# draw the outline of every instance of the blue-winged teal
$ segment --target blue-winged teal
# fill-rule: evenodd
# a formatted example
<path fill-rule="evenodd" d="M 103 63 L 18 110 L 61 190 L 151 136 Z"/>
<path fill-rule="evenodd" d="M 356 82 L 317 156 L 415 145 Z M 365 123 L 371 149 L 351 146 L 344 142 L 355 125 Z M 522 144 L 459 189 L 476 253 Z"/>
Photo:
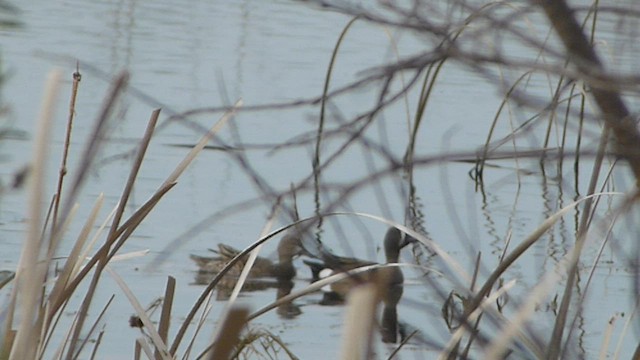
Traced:
<path fill-rule="evenodd" d="M 291 232 L 284 235 L 280 241 L 277 248 L 278 256 L 278 262 L 274 262 L 269 259 L 262 257 L 257 257 L 249 273 L 248 278 L 254 278 L 271 277 L 280 280 L 290 280 L 295 276 L 296 271 L 293 265 L 293 258 L 303 252 L 300 240 L 300 236 L 297 233 Z M 228 262 L 240 253 L 240 251 L 228 245 L 222 244 L 218 244 L 218 250 L 211 250 L 218 255 L 214 257 L 207 257 L 196 255 L 190 255 L 190 257 L 196 264 L 199 268 L 200 273 L 216 274 L 225 267 Z M 236 277 L 240 275 L 242 269 L 246 263 L 246 259 L 242 259 L 227 273 L 229 277 Z"/>
<path fill-rule="evenodd" d="M 385 304 L 394 305 L 398 302 L 402 294 L 402 284 L 404 280 L 403 274 L 399 267 L 387 267 L 374 272 L 368 272 L 361 274 L 352 276 L 347 279 L 333 283 L 330 287 L 332 291 L 325 293 L 322 303 L 327 304 L 341 303 L 347 293 L 356 283 L 371 280 L 372 273 L 378 276 L 382 275 L 389 290 L 389 294 L 384 297 Z M 327 252 L 322 254 L 322 261 L 314 260 L 305 260 L 304 263 L 309 266 L 312 272 L 312 280 L 315 281 L 322 277 L 326 277 L 332 273 L 351 270 L 360 267 L 377 264 L 375 262 L 353 258 L 339 257 Z M 384 246 L 386 261 L 388 263 L 398 263 L 400 250 L 409 244 L 417 241 L 417 240 L 392 226 L 387 232 L 384 239 Z"/>

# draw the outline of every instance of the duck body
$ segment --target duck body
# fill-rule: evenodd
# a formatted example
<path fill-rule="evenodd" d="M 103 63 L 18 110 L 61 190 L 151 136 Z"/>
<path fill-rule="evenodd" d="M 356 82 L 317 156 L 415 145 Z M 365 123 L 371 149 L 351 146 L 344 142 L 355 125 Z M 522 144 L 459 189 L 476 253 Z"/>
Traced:
<path fill-rule="evenodd" d="M 386 306 L 395 306 L 402 295 L 403 274 L 400 268 L 393 266 L 354 275 L 346 279 L 332 283 L 329 291 L 325 291 L 321 304 L 329 305 L 342 303 L 347 293 L 356 285 L 363 282 L 376 280 L 383 281 L 386 293 L 383 299 Z M 339 257 L 327 252 L 322 259 L 308 260 L 303 261 L 312 271 L 312 282 L 339 272 L 343 272 L 366 266 L 378 264 L 371 261 L 345 257 Z M 400 250 L 409 244 L 418 241 L 394 227 L 391 227 L 385 234 L 384 245 L 386 263 L 398 263 Z"/>
<path fill-rule="evenodd" d="M 278 263 L 267 258 L 258 256 L 255 260 L 253 265 L 247 277 L 252 279 L 259 278 L 275 278 L 279 280 L 290 280 L 296 275 L 296 271 L 292 261 L 294 257 L 301 254 L 302 250 L 299 237 L 294 234 L 285 234 L 278 244 Z M 190 258 L 195 262 L 199 269 L 199 273 L 208 273 L 214 275 L 220 272 L 234 258 L 238 255 L 241 251 L 231 246 L 220 243 L 217 250 L 212 250 L 217 256 L 210 257 L 190 254 Z M 225 277 L 234 278 L 239 276 L 247 261 L 246 257 L 239 261 L 230 269 Z"/>

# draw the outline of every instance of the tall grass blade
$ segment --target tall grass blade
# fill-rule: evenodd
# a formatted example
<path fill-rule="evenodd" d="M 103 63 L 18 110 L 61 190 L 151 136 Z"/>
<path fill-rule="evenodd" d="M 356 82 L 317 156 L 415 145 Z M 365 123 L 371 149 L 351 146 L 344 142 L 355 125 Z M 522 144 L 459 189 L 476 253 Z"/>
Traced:
<path fill-rule="evenodd" d="M 622 350 L 624 337 L 627 336 L 632 326 L 632 324 L 636 324 L 637 319 L 638 315 L 638 311 L 640 307 L 640 300 L 636 298 L 636 302 L 632 312 L 628 315 L 623 328 L 619 336 L 619 339 L 615 351 L 613 358 L 618 360 L 620 357 L 620 353 Z M 640 359 L 640 343 L 639 343 L 634 354 L 633 359 Z"/>
<path fill-rule="evenodd" d="M 615 323 L 619 316 L 616 314 L 610 318 L 607 324 L 606 329 L 604 332 L 603 341 L 601 346 L 599 355 L 598 360 L 604 360 L 608 358 L 607 355 L 608 349 L 611 341 L 612 331 L 613 333 Z"/>
<path fill-rule="evenodd" d="M 193 160 L 211 139 L 235 114 L 242 105 L 244 101 L 238 100 L 229 111 L 227 111 L 199 141 L 191 150 L 165 181 L 162 186 L 175 182 L 182 173 Z"/>
<path fill-rule="evenodd" d="M 255 261 L 258 256 L 261 249 L 264 243 L 262 243 L 249 253 L 249 257 L 244 267 L 243 268 L 239 278 L 227 302 L 227 307 L 232 306 L 239 294 L 244 284 Z M 264 237 L 269 234 L 269 232 L 274 222 L 277 211 L 277 206 L 272 213 L 267 223 L 261 232 L 260 237 Z"/>
<path fill-rule="evenodd" d="M 245 282 L 248 277 L 250 271 L 264 243 L 263 242 L 250 252 L 246 263 L 242 270 L 239 278 L 236 283 L 232 292 L 226 304 L 223 314 L 227 312 L 235 302 Z M 273 225 L 277 212 L 278 206 L 276 205 L 273 210 L 267 222 L 263 228 L 261 232 L 260 237 L 262 238 L 268 235 L 270 230 Z M 221 331 L 221 328 L 217 329 Z"/>
<path fill-rule="evenodd" d="M 57 224 L 59 207 L 62 196 L 63 184 L 64 178 L 67 173 L 67 162 L 71 140 L 71 136 L 73 125 L 73 120 L 75 116 L 75 105 L 77 97 L 79 84 L 82 77 L 77 68 L 73 75 L 72 91 L 70 100 L 66 134 L 64 144 L 63 152 L 59 174 L 53 212 L 52 224 Z M 53 229 L 52 233 L 55 233 L 55 229 Z"/>
<path fill-rule="evenodd" d="M 138 209 L 120 229 L 113 234 L 115 238 L 121 237 L 119 242 L 114 245 L 111 253 L 108 253 L 112 243 L 108 238 L 106 242 L 89 261 L 74 280 L 68 287 L 71 292 L 77 287 L 80 282 L 96 264 L 98 265 L 88 291 L 84 299 L 83 305 L 79 311 L 79 320 L 83 320 L 87 313 L 88 307 L 91 301 L 91 297 L 96 288 L 98 280 L 102 271 L 108 262 L 129 237 L 137 227 L 149 213 L 157 203 L 176 183 L 172 183 L 160 189 L 139 209 Z M 68 353 L 68 359 L 72 356 L 73 347 L 79 336 L 80 331 L 77 327 L 71 340 L 72 344 Z M 59 301 L 53 304 L 55 309 L 62 305 L 63 301 Z"/>
<path fill-rule="evenodd" d="M 100 239 L 107 225 L 111 220 L 115 214 L 119 205 L 117 203 L 112 210 L 96 230 L 93 236 L 89 242 L 82 250 L 78 257 L 77 261 L 72 271 L 70 279 L 75 279 L 84 263 L 86 259 L 90 258 L 90 254 L 98 240 Z"/>
<path fill-rule="evenodd" d="M 133 165 L 123 191 L 105 244 L 102 248 L 105 252 L 98 252 L 95 257 L 97 258 L 98 264 L 86 295 L 78 312 L 79 314 L 78 322 L 72 338 L 68 357 L 73 356 L 75 344 L 82 328 L 102 271 L 111 257 L 113 257 L 121 245 L 129 236 L 124 236 L 120 239 L 120 243 L 112 248 L 110 253 L 107 252 L 118 237 L 114 235 L 117 231 L 120 220 L 139 170 L 146 151 L 157 122 L 160 110 L 155 110 L 152 114 L 147 126 L 145 133 L 138 150 L 136 160 Z M 142 216 L 131 230 L 132 232 L 147 214 L 143 213 Z M 135 213 L 132 218 L 136 215 Z"/>
<path fill-rule="evenodd" d="M 153 359 L 153 351 L 149 345 L 144 338 L 140 337 L 136 339 L 136 358 L 141 358 L 141 355 L 139 349 L 140 349 L 146 354 L 146 358 L 149 359 Z"/>
<path fill-rule="evenodd" d="M 247 321 L 248 309 L 243 307 L 238 307 L 230 310 L 225 317 L 221 327 L 223 329 L 214 340 L 214 345 L 207 355 L 204 356 L 210 360 L 229 359 L 231 353 L 238 342 L 240 334 Z"/>
<path fill-rule="evenodd" d="M 92 353 L 90 357 L 90 360 L 94 360 L 96 358 L 98 351 L 99 348 L 102 342 L 102 339 L 104 335 L 104 327 L 100 332 L 97 339 L 96 339 L 94 347 Z"/>
<path fill-rule="evenodd" d="M 109 273 L 119 286 L 133 307 L 148 333 L 158 354 L 162 360 L 167 360 L 171 359 L 166 344 L 162 339 L 155 326 L 148 316 L 146 312 L 135 296 L 131 291 L 124 281 L 110 266 L 106 266 L 105 270 Z M 154 358 L 152 354 L 150 358 Z"/>
<path fill-rule="evenodd" d="M 203 327 L 212 307 L 210 303 L 214 292 L 210 292 L 208 296 L 201 315 L 197 321 L 193 334 L 187 346 L 186 347 L 185 352 L 182 359 L 188 359 L 195 343 L 196 339 Z"/>
<path fill-rule="evenodd" d="M 561 352 L 561 346 L 565 325 L 567 320 L 568 310 L 570 305 L 578 269 L 577 268 L 587 234 L 595 207 L 593 203 L 593 199 L 588 198 L 585 204 L 580 221 L 577 235 L 576 236 L 576 251 L 573 253 L 574 257 L 571 261 L 571 265 L 568 269 L 568 275 L 554 327 L 549 343 L 547 354 L 547 358 L 554 359 L 560 356 Z M 601 135 L 597 155 L 595 159 L 587 192 L 589 195 L 595 192 L 597 182 L 601 171 L 604 158 L 609 141 L 610 128 L 606 126 Z"/>
<path fill-rule="evenodd" d="M 339 358 L 344 360 L 359 359 L 369 359 L 371 356 L 371 342 L 375 320 L 375 316 L 380 298 L 380 289 L 378 289 L 379 284 L 371 283 L 367 283 L 356 287 L 350 291 L 347 297 L 347 301 L 344 319 L 344 332 L 342 338 L 342 344 Z"/>
<path fill-rule="evenodd" d="M 120 236 L 127 232 L 131 233 L 135 228 L 153 208 L 157 203 L 176 183 L 168 185 L 167 187 L 161 189 L 157 192 L 134 213 L 125 224 L 122 225 L 115 235 L 119 237 Z M 74 278 L 72 282 L 67 287 L 67 291 L 73 292 L 78 285 L 96 264 L 102 255 L 108 251 L 108 244 L 103 244 L 101 248 L 96 252 L 94 256 L 89 259 L 87 263 Z M 58 302 L 54 304 L 54 308 L 61 306 L 61 303 Z"/>
<path fill-rule="evenodd" d="M 118 204 L 118 207 L 115 214 L 110 231 L 107 237 L 110 241 L 115 241 L 113 235 L 119 225 L 133 187 L 150 142 L 160 114 L 160 109 L 156 109 L 152 113 L 143 136 L 139 144 L 135 160 L 133 164 Z"/>
<path fill-rule="evenodd" d="M 90 168 L 98 152 L 104 138 L 107 128 L 107 124 L 116 106 L 118 100 L 120 96 L 124 91 L 128 83 L 129 76 L 127 72 L 121 72 L 112 82 L 109 90 L 96 120 L 94 123 L 94 127 L 88 139 L 86 147 L 80 152 L 81 156 L 77 170 L 65 199 L 59 218 L 64 219 L 74 203 L 85 181 Z M 54 224 L 54 230 L 58 225 Z"/>
<path fill-rule="evenodd" d="M 78 358 L 84 347 L 91 338 L 92 334 L 94 333 L 105 314 L 111 303 L 115 297 L 113 294 L 109 299 L 107 303 L 103 308 L 99 314 L 89 330 L 85 336 L 82 342 L 79 346 L 75 356 L 74 360 L 78 359 Z"/>
<path fill-rule="evenodd" d="M 176 281 L 174 277 L 168 276 L 162 308 L 159 325 L 158 326 L 158 333 L 163 342 L 166 344 L 167 342 L 170 325 L 172 308 L 175 290 Z M 162 358 L 160 354 L 158 349 L 156 347 L 155 355 L 155 359 L 158 360 Z"/>
<path fill-rule="evenodd" d="M 38 337 L 33 335 L 40 333 L 40 329 L 34 328 L 39 307 L 41 303 L 42 287 L 48 264 L 38 263 L 38 257 L 42 250 L 42 217 L 40 212 L 44 197 L 43 195 L 45 174 L 44 172 L 47 167 L 51 129 L 58 90 L 61 83 L 62 73 L 58 70 L 54 70 L 48 76 L 43 104 L 36 131 L 35 149 L 31 166 L 32 170 L 28 204 L 29 220 L 27 228 L 27 237 L 19 263 L 16 275 L 16 285 L 12 294 L 12 305 L 10 311 L 14 311 L 15 301 L 18 300 L 21 310 L 21 319 L 11 351 L 9 359 L 33 359 L 37 348 Z M 14 314 L 10 314 L 7 326 L 9 327 Z"/>
<path fill-rule="evenodd" d="M 86 221 L 71 250 L 61 272 L 60 272 L 52 290 L 50 292 L 48 301 L 51 302 L 51 299 L 57 299 L 65 288 L 69 280 L 73 274 L 73 270 L 77 268 L 84 259 L 80 257 L 81 252 L 86 242 L 88 236 L 95 223 L 100 210 L 104 201 L 104 195 L 100 193 Z"/>
<path fill-rule="evenodd" d="M 225 318 L 231 315 L 229 313 L 233 308 L 234 304 L 242 288 L 248 277 L 250 271 L 264 243 L 262 243 L 255 247 L 249 254 L 249 256 L 234 287 L 230 296 L 227 300 L 223 311 L 221 317 Z M 264 237 L 269 234 L 269 230 L 273 224 L 274 218 L 277 211 L 277 207 L 275 207 L 273 212 L 262 231 L 260 237 Z M 218 338 L 222 332 L 227 331 L 226 326 L 229 325 L 222 321 L 216 329 L 213 338 Z"/>
<path fill-rule="evenodd" d="M 71 336 L 77 321 L 77 312 L 71 324 L 68 326 L 63 337 L 65 340 L 60 342 L 58 348 L 51 357 L 51 359 L 62 359 L 65 351 L 69 343 L 68 340 Z M 60 312 L 53 322 L 53 324 L 50 328 L 50 332 L 46 340 L 47 342 L 51 339 L 53 332 L 53 328 L 57 327 L 58 321 L 60 320 L 62 311 Z M 42 347 L 46 348 L 49 346 L 46 344 Z M 43 351 L 39 359 L 42 359 Z M 63 307 L 61 310 L 65 309 Z"/>
<path fill-rule="evenodd" d="M 72 205 L 77 197 L 86 179 L 86 176 L 98 152 L 107 129 L 107 125 L 116 106 L 117 101 L 127 85 L 129 76 L 126 72 L 122 72 L 112 83 L 97 119 L 94 124 L 94 128 L 80 159 L 80 163 L 69 193 L 66 198 L 60 217 L 62 221 L 66 218 Z M 95 274 L 78 312 L 78 320 L 72 336 L 71 341 L 67 355 L 67 359 L 71 360 L 75 353 L 75 347 L 80 336 L 84 323 L 92 298 L 93 293 L 98 282 L 101 271 L 98 269 Z M 56 236 L 58 232 L 58 224 L 53 224 L 54 231 L 52 236 Z M 53 306 L 53 311 L 57 311 L 57 306 Z"/>
<path fill-rule="evenodd" d="M 15 272 L 4 270 L 0 272 L 0 290 L 15 278 Z"/>
<path fill-rule="evenodd" d="M 197 155 L 205 147 L 207 143 L 234 115 L 243 104 L 243 100 L 238 100 L 231 109 L 226 112 L 209 130 L 190 151 L 164 182 L 165 185 L 175 183 L 180 175 Z M 168 255 L 169 251 L 166 251 L 153 260 L 148 267 L 153 268 L 163 261 Z"/>
<path fill-rule="evenodd" d="M 343 29 L 333 49 L 331 57 L 325 77 L 320 107 L 320 112 L 315 147 L 313 164 L 314 178 L 316 182 L 318 182 L 320 161 L 320 151 L 323 134 L 325 118 L 326 106 L 333 69 L 336 61 L 339 49 L 348 31 L 358 18 L 357 16 L 348 22 Z M 320 195 L 316 191 L 316 196 Z M 316 183 L 316 189 L 319 184 Z"/>

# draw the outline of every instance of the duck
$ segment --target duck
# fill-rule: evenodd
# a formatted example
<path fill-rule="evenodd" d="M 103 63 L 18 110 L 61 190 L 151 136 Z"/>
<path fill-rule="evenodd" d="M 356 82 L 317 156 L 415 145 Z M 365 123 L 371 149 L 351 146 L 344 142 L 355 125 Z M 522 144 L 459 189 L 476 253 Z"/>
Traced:
<path fill-rule="evenodd" d="M 277 248 L 278 256 L 278 262 L 274 262 L 267 258 L 259 256 L 256 259 L 248 275 L 249 279 L 266 278 L 274 278 L 279 281 L 291 281 L 296 274 L 296 270 L 293 264 L 293 259 L 297 256 L 303 254 L 303 250 L 299 234 L 291 232 L 284 235 L 280 241 Z M 211 250 L 218 256 L 210 257 L 191 254 L 190 257 L 195 263 L 199 269 L 199 275 L 209 274 L 214 275 L 221 271 L 227 264 L 230 261 L 238 255 L 241 251 L 229 245 L 220 243 L 217 250 Z M 225 277 L 230 278 L 239 276 L 248 259 L 243 258 L 231 268 Z"/>
<path fill-rule="evenodd" d="M 347 279 L 335 282 L 330 285 L 330 291 L 325 291 L 320 304 L 325 305 L 334 305 L 343 303 L 346 295 L 353 286 L 363 282 L 373 280 L 373 276 L 381 276 L 385 284 L 387 294 L 382 298 L 389 310 L 397 304 L 402 294 L 402 285 L 404 281 L 403 273 L 399 267 L 387 267 L 376 271 L 371 271 L 351 276 Z M 302 262 L 311 269 L 313 282 L 338 272 L 343 272 L 366 266 L 378 264 L 372 261 L 336 256 L 327 251 L 322 251 L 322 259 L 304 260 Z M 384 247 L 386 263 L 398 263 L 401 249 L 412 243 L 416 243 L 418 240 L 394 227 L 390 227 L 387 231 L 384 238 Z"/>

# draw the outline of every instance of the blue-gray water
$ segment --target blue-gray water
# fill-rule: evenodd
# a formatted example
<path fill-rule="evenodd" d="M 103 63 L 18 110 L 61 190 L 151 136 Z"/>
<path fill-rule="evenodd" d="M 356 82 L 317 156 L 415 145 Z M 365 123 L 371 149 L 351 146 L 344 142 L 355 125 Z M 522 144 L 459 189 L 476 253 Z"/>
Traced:
<path fill-rule="evenodd" d="M 61 246 L 68 251 L 97 195 L 104 192 L 106 200 L 100 219 L 105 218 L 120 196 L 132 159 L 121 157 L 136 147 L 153 108 L 163 107 L 159 131 L 153 141 L 136 184 L 128 214 L 147 199 L 188 151 L 179 145 L 192 144 L 221 114 L 211 113 L 190 118 L 198 126 L 166 121 L 169 115 L 196 108 L 225 106 L 241 98 L 247 106 L 288 102 L 320 96 L 333 46 L 350 17 L 301 2 L 281 1 L 197 2 L 52 2 L 36 1 L 20 5 L 23 28 L 0 30 L 3 70 L 8 74 L 1 97 L 11 110 L 4 118 L 17 135 L 0 143 L 0 175 L 5 183 L 28 162 L 44 79 L 53 67 L 63 68 L 66 78 L 55 117 L 47 193 L 52 195 L 64 138 L 72 71 L 78 58 L 82 78 L 78 99 L 70 159 L 71 175 L 107 91 L 109 79 L 122 69 L 130 72 L 132 90 L 123 96 L 109 138 L 79 200 L 80 209 Z M 496 161 L 485 170 L 485 188 L 478 192 L 467 172 L 474 166 L 465 162 L 432 163 L 416 169 L 415 183 L 424 230 L 470 274 L 478 251 L 482 251 L 482 276 L 495 267 L 508 239 L 511 250 L 549 216 L 585 192 L 591 163 L 584 160 L 576 192 L 572 164 L 565 164 L 559 177 L 556 162 L 548 162 L 543 172 L 536 160 Z M 209 222 L 188 239 L 182 236 L 213 214 L 261 194 L 251 178 L 228 153 L 205 150 L 139 228 L 122 251 L 151 250 L 147 256 L 114 264 L 143 305 L 163 295 L 166 275 L 178 280 L 173 331 L 204 287 L 191 284 L 196 268 L 187 257 L 223 242 L 243 247 L 258 239 L 273 203 L 260 201 L 217 222 Z M 481 147 L 502 98 L 501 87 L 458 63 L 446 63 L 430 100 L 418 138 L 417 156 L 451 153 L 470 153 Z M 273 189 L 282 191 L 310 176 L 314 141 L 273 151 L 272 146 L 315 135 L 319 110 L 316 105 L 241 113 L 219 135 L 229 145 L 243 144 L 252 169 Z M 632 271 L 620 254 L 607 248 L 590 286 L 585 309 L 573 338 L 579 349 L 593 359 L 598 352 L 608 320 L 620 312 L 626 315 L 615 322 L 614 343 L 619 340 L 623 323 L 632 313 Z M 389 45 L 392 38 L 401 56 L 413 54 L 432 43 L 418 36 L 360 22 L 349 33 L 338 57 L 331 84 L 335 89 L 368 74 L 367 69 L 395 61 L 397 54 Z M 343 308 L 317 306 L 318 294 L 301 299 L 303 314 L 291 320 L 282 320 L 273 311 L 253 323 L 280 336 L 301 359 L 318 358 L 339 350 Z M 572 211 L 505 275 L 505 280 L 517 279 L 511 306 L 560 260 L 573 245 L 577 212 Z M 380 243 L 385 225 L 344 215 L 326 221 L 322 240 L 337 252 L 382 261 Z M 407 284 L 399 315 L 439 344 L 447 340 L 444 323 L 439 314 L 443 300 L 419 280 L 418 274 L 406 269 Z M 130 358 L 137 330 L 127 327 L 133 310 L 114 282 L 105 275 L 94 303 L 100 307 L 112 293 L 117 295 L 106 324 L 101 358 Z M 399 174 L 352 194 L 343 210 L 369 213 L 404 222 L 407 188 Z M 14 269 L 20 255 L 26 217 L 25 190 L 3 194 L 0 204 L 0 269 Z M 415 88 L 407 98 L 382 112 L 364 134 L 367 140 L 383 146 L 400 160 L 408 142 L 407 112 L 414 113 L 418 92 Z M 358 144 L 349 147 L 322 175 L 326 185 L 359 180 L 387 164 L 375 150 Z M 340 97 L 330 106 L 328 130 L 373 108 L 378 95 L 379 85 Z M 563 289 L 560 285 L 545 298 L 531 324 L 539 332 L 547 335 L 551 326 L 553 297 Z M 510 108 L 513 123 L 503 117 L 493 138 L 505 136 L 531 113 L 516 106 Z M 591 263 L 604 235 L 593 232 L 586 253 L 580 288 L 584 286 Z M 255 309 L 275 300 L 275 290 L 251 293 L 240 298 Z M 297 204 L 302 217 L 314 215 L 313 193 L 300 192 Z M 539 147 L 545 126 L 537 126 L 530 136 L 517 140 L 519 148 Z M 326 158 L 349 138 L 344 134 L 327 138 L 321 151 Z M 429 358 L 435 353 L 427 346 L 409 345 L 405 357 Z M 527 89 L 533 94 L 548 94 L 550 85 L 542 76 L 531 81 Z M 623 191 L 631 181 L 624 169 L 617 169 L 615 191 Z M 217 302 L 201 340 L 206 341 L 223 305 Z M 613 47 L 615 61 L 625 63 L 634 47 Z M 594 149 L 597 127 L 587 124 L 590 134 L 583 139 L 585 148 Z M 622 339 L 622 355 L 634 349 L 633 330 Z M 626 227 L 618 226 L 616 242 L 633 241 Z M 170 248 L 168 259 L 148 270 L 149 263 Z M 559 144 L 562 129 L 554 126 L 550 148 Z M 325 205 L 339 197 L 339 192 L 326 192 L 321 199 Z M 306 271 L 300 271 L 297 289 L 306 282 Z M 281 214 L 276 226 L 286 225 L 290 219 Z M 269 242 L 263 253 L 273 254 L 275 246 Z M 569 140 L 575 139 L 576 125 L 571 125 Z M 531 55 L 525 49 L 514 47 L 525 58 Z M 615 38 L 616 32 L 605 32 L 603 38 Z M 441 287 L 452 287 L 443 279 Z"/>

